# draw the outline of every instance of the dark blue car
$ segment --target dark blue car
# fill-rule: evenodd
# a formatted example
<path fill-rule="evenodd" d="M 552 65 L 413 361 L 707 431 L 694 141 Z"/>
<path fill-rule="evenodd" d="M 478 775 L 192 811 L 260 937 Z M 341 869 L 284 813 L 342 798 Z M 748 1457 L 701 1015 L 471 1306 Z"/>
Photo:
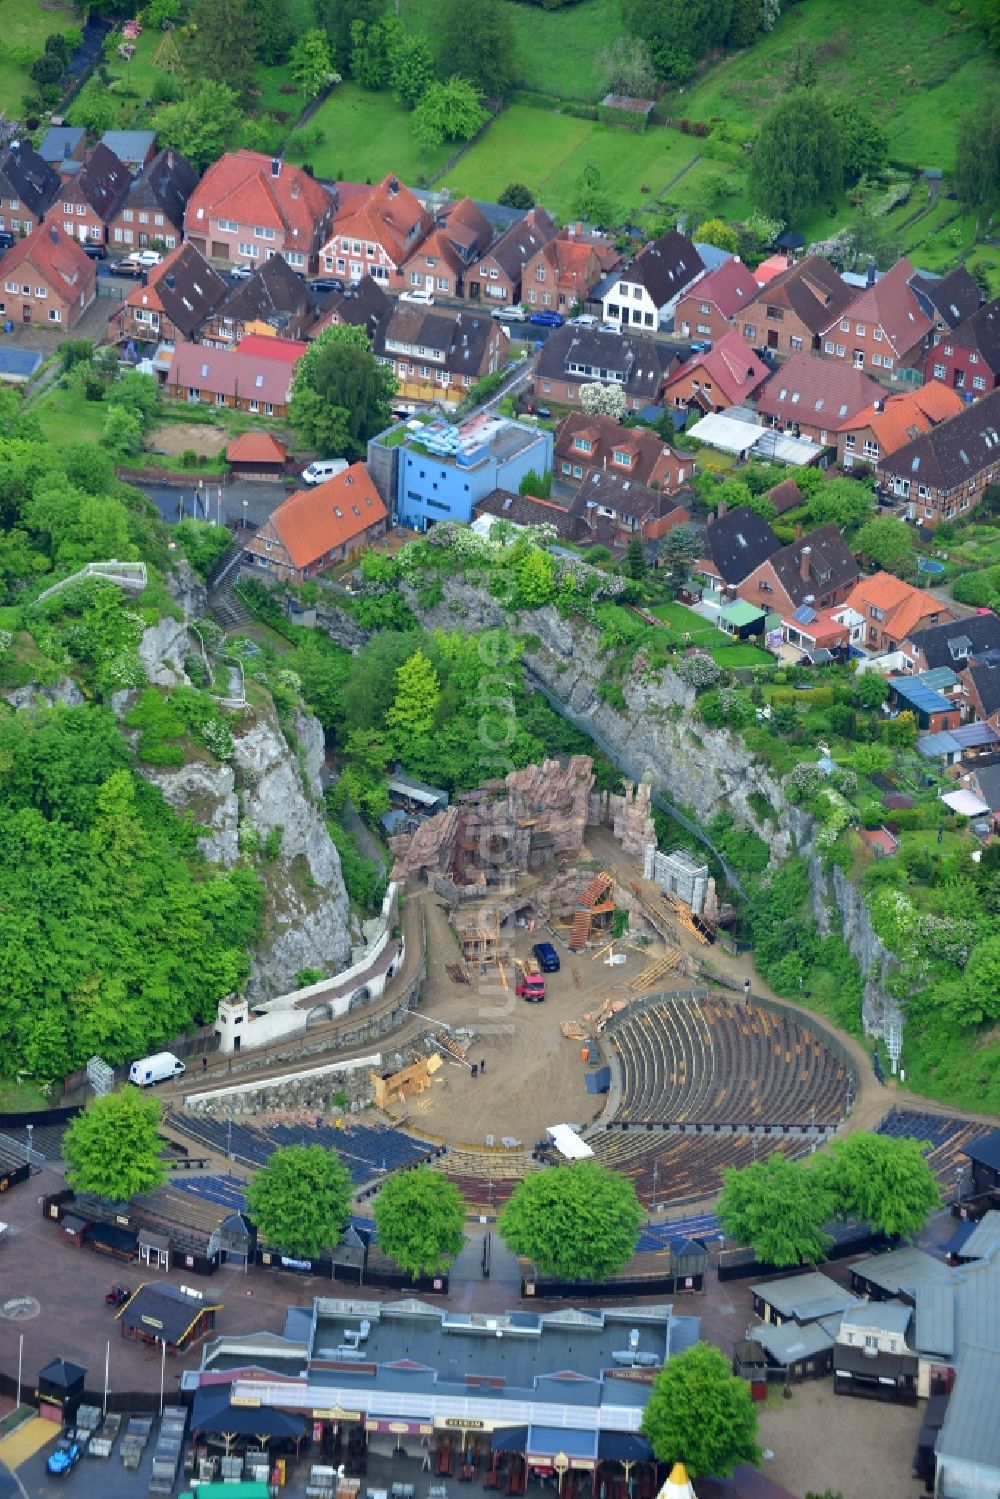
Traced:
<path fill-rule="evenodd" d="M 563 326 L 564 318 L 557 312 L 549 310 L 543 310 L 538 312 L 531 314 L 529 321 L 533 324 L 557 328 Z"/>
<path fill-rule="evenodd" d="M 551 973 L 560 971 L 560 959 L 553 945 L 549 943 L 538 943 L 533 946 L 533 953 L 544 973 Z"/>

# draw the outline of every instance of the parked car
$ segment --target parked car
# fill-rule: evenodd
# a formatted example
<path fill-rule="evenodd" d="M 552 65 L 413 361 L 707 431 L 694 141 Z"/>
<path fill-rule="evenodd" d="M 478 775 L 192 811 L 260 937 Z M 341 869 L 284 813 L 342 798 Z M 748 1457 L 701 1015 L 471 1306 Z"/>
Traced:
<path fill-rule="evenodd" d="M 107 258 L 107 249 L 105 245 L 101 244 L 83 244 L 82 247 L 86 255 L 93 260 L 101 261 Z"/>
<path fill-rule="evenodd" d="M 116 1284 L 105 1295 L 105 1305 L 113 1307 L 117 1307 L 121 1306 L 130 1299 L 132 1293 L 130 1288 L 122 1284 Z"/>
<path fill-rule="evenodd" d="M 314 293 L 324 294 L 335 292 L 341 292 L 345 289 L 343 280 L 335 277 L 325 277 L 314 280 L 309 284 Z"/>
<path fill-rule="evenodd" d="M 401 293 L 399 298 L 400 302 L 412 303 L 424 306 L 429 306 L 434 304 L 434 297 L 433 292 L 425 289 L 414 289 Z"/>
<path fill-rule="evenodd" d="M 598 327 L 598 318 L 592 314 L 580 314 L 573 317 L 568 320 L 570 326 L 594 329 Z"/>
<path fill-rule="evenodd" d="M 530 315 L 529 321 L 536 325 L 557 328 L 563 326 L 565 320 L 560 313 L 548 309 L 544 309 Z"/>
<path fill-rule="evenodd" d="M 520 306 L 515 304 L 509 306 L 505 305 L 491 309 L 491 317 L 501 322 L 522 322 L 527 320 L 527 312 Z"/>
<path fill-rule="evenodd" d="M 253 275 L 256 269 L 253 265 L 244 263 L 233 267 L 230 273 L 231 279 L 238 281 L 249 280 Z"/>
<path fill-rule="evenodd" d="M 79 1443 L 68 1438 L 61 1438 L 53 1451 L 48 1457 L 46 1465 L 48 1473 L 52 1475 L 63 1475 L 70 1471 L 80 1459 L 81 1451 Z"/>
<path fill-rule="evenodd" d="M 693 354 L 701 354 L 712 349 L 712 340 L 700 340 L 690 343 L 690 352 Z"/>
<path fill-rule="evenodd" d="M 532 951 L 544 973 L 558 972 L 561 966 L 558 953 L 551 943 L 544 942 L 533 945 Z"/>
<path fill-rule="evenodd" d="M 613 322 L 605 321 L 600 324 L 598 330 L 604 333 L 621 334 L 623 329 L 620 324 Z"/>
<path fill-rule="evenodd" d="M 163 256 L 161 252 L 150 248 L 144 248 L 136 252 L 133 258 L 138 264 L 147 269 L 150 269 L 158 265 L 162 262 Z"/>
<path fill-rule="evenodd" d="M 138 277 L 148 271 L 149 267 L 142 265 L 134 256 L 129 256 L 111 264 L 111 274 Z"/>

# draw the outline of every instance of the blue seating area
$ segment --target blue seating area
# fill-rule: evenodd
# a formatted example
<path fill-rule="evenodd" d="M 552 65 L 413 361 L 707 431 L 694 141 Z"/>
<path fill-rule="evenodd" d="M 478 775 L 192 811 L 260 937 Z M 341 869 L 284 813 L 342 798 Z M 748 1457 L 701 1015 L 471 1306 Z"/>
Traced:
<path fill-rule="evenodd" d="M 877 1127 L 875 1132 L 895 1138 L 910 1138 L 929 1143 L 932 1148 L 942 1146 L 954 1135 L 967 1126 L 968 1121 L 955 1117 L 951 1117 L 928 1112 L 893 1107 Z"/>
<path fill-rule="evenodd" d="M 721 1232 L 715 1214 L 705 1213 L 663 1223 L 647 1223 L 642 1229 L 636 1251 L 657 1251 L 669 1248 L 678 1242 L 690 1239 L 703 1240 L 717 1238 Z"/>
<path fill-rule="evenodd" d="M 245 1191 L 247 1183 L 244 1179 L 230 1175 L 179 1177 L 172 1183 L 177 1189 L 199 1199 L 217 1204 L 231 1212 L 242 1212 L 245 1206 Z"/>
<path fill-rule="evenodd" d="M 293 1145 L 318 1145 L 336 1151 L 350 1171 L 352 1181 L 358 1185 L 384 1174 L 420 1163 L 439 1153 L 439 1147 L 388 1126 L 352 1123 L 342 1128 L 322 1123 L 313 1125 L 276 1123 L 253 1125 L 221 1120 L 200 1114 L 174 1112 L 164 1121 L 172 1128 L 197 1141 L 202 1147 L 254 1168 L 263 1166 L 275 1150 Z M 189 1190 L 195 1191 L 199 1183 L 192 1182 Z M 217 1177 L 207 1179 L 218 1181 L 227 1178 Z"/>

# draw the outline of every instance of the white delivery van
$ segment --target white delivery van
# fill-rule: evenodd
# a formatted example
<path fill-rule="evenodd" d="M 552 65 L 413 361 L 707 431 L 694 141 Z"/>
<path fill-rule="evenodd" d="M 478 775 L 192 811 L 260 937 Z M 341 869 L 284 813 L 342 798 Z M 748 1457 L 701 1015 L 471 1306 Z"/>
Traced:
<path fill-rule="evenodd" d="M 141 1087 L 151 1086 L 169 1079 L 181 1076 L 186 1070 L 185 1064 L 170 1052 L 162 1052 L 131 1063 L 129 1074 L 129 1082 Z"/>
<path fill-rule="evenodd" d="M 350 466 L 344 458 L 339 459 L 317 460 L 310 464 L 302 471 L 301 478 L 308 485 L 317 485 L 336 477 Z"/>

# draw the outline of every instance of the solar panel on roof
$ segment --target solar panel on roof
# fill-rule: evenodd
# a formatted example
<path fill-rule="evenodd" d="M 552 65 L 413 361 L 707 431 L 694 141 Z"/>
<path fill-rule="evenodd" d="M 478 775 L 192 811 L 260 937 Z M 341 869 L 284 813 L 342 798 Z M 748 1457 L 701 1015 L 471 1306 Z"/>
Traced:
<path fill-rule="evenodd" d="M 803 605 L 794 611 L 792 618 L 797 622 L 806 625 L 811 624 L 817 617 L 817 612 L 807 605 Z"/>

